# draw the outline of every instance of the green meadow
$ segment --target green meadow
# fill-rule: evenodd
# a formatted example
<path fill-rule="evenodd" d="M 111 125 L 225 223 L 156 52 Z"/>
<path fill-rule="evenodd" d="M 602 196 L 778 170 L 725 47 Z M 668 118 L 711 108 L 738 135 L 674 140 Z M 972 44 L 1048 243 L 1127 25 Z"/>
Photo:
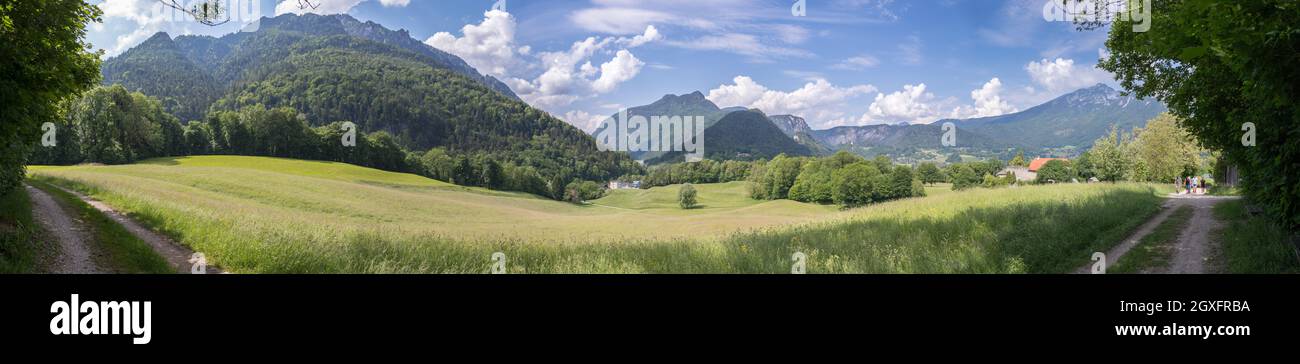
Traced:
<path fill-rule="evenodd" d="M 642 190 L 618 190 L 582 206 L 520 194 L 457 186 L 409 174 L 391 173 L 344 164 L 255 157 L 207 156 L 153 160 L 126 166 L 31 167 L 31 178 L 83 192 L 105 202 L 206 255 L 209 261 L 235 273 L 487 273 L 493 252 L 504 252 L 510 273 L 790 273 L 793 253 L 805 253 L 808 273 L 1063 273 L 1088 263 L 1090 252 L 1107 250 L 1159 209 L 1160 198 L 1153 187 L 1137 184 L 1075 184 L 951 192 L 946 185 L 928 188 L 929 197 L 897 201 L 848 210 L 783 200 L 758 202 L 747 197 L 745 182 L 698 185 L 700 208 L 682 211 L 676 204 L 678 185 Z"/>

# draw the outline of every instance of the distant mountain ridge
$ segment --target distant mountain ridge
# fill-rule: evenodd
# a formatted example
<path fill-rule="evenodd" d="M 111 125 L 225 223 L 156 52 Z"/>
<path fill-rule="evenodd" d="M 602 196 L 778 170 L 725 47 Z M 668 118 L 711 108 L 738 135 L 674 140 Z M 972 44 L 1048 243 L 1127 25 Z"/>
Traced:
<path fill-rule="evenodd" d="M 1154 100 L 1139 100 L 1132 96 L 1126 96 L 1103 83 L 1066 94 L 1043 104 L 1015 113 L 991 117 L 962 120 L 941 120 L 935 123 L 953 122 L 962 128 L 978 134 L 994 136 L 1003 141 L 1030 148 L 1047 148 L 1071 146 L 1088 149 L 1095 140 L 1105 135 L 1113 124 L 1121 130 L 1128 130 L 1145 125 L 1148 121 L 1168 109 L 1163 104 Z"/>
<path fill-rule="evenodd" d="M 647 119 L 658 116 L 669 117 L 675 116 L 688 117 L 704 117 L 704 129 L 711 127 L 728 114 L 737 110 L 733 108 L 725 109 L 720 108 L 708 99 L 701 92 L 697 91 L 689 94 L 677 95 L 669 94 L 650 104 L 626 109 L 627 117 L 641 116 Z M 643 160 L 655 159 L 665 154 L 664 152 L 655 151 L 629 152 L 634 159 Z M 620 117 L 620 113 L 615 113 L 593 131 L 591 135 L 598 135 L 610 125 L 612 121 Z M 672 137 L 674 141 L 678 137 L 674 130 Z"/>
<path fill-rule="evenodd" d="M 747 160 L 770 159 L 782 154 L 793 156 L 810 156 L 814 154 L 808 147 L 796 142 L 785 134 L 764 114 L 758 109 L 730 112 L 704 131 L 704 157 L 708 159 L 721 160 Z M 663 154 L 656 159 L 652 159 L 649 163 L 681 161 L 683 152 L 671 152 Z"/>
<path fill-rule="evenodd" d="M 768 118 L 788 136 L 792 138 L 797 142 L 809 148 L 812 153 L 816 155 L 827 155 L 832 154 L 835 150 L 816 138 L 814 130 L 809 126 L 804 118 L 791 115 L 773 115 Z"/>
<path fill-rule="evenodd" d="M 914 124 L 910 125 L 894 124 L 885 124 L 858 126 L 844 126 L 823 130 L 816 130 L 813 135 L 824 144 L 838 148 L 851 147 L 888 147 L 892 148 L 909 147 L 938 149 L 943 148 L 942 143 L 943 130 L 940 123 L 933 124 Z M 956 132 L 958 146 L 962 147 L 996 149 L 1010 147 L 1011 143 L 1003 142 L 990 137 L 958 127 Z"/>
<path fill-rule="evenodd" d="M 711 122 L 706 130 L 706 151 L 716 140 L 723 139 L 719 153 L 708 153 L 709 158 L 728 158 L 727 153 L 751 154 L 739 150 L 786 150 L 796 154 L 828 155 L 840 150 L 846 150 L 865 155 L 888 153 L 913 153 L 924 150 L 946 154 L 942 145 L 943 125 L 951 121 L 956 127 L 957 147 L 967 152 L 982 151 L 988 154 L 1001 154 L 1016 149 L 1041 149 L 1071 147 L 1082 149 L 1090 147 L 1092 142 L 1106 134 L 1113 124 L 1123 130 L 1142 125 L 1166 109 L 1162 103 L 1122 95 L 1111 87 L 1101 84 L 1072 92 L 1024 111 L 999 116 L 962 120 L 940 120 L 930 124 L 885 124 L 838 127 L 816 131 L 801 117 L 793 115 L 775 115 L 767 117 L 768 123 L 784 134 L 785 138 L 804 148 L 789 149 L 785 139 L 780 141 L 763 132 L 734 126 L 715 130 Z M 667 95 L 652 104 L 629 109 L 629 115 L 655 116 L 660 115 L 711 115 L 710 120 L 721 120 L 746 109 L 736 107 L 720 109 L 698 91 L 687 95 Z M 633 157 L 642 160 L 655 160 L 663 153 L 638 153 Z M 764 148 L 760 143 L 779 144 L 774 148 Z M 758 127 L 752 123 L 745 124 L 752 129 Z M 746 136 L 756 132 L 763 135 Z"/>

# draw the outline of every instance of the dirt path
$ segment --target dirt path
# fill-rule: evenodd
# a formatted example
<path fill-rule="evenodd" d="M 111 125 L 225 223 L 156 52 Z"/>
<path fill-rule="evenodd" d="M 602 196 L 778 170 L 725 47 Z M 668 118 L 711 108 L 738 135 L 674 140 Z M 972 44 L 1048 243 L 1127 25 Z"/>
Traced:
<path fill-rule="evenodd" d="M 60 249 L 60 254 L 50 257 L 47 272 L 59 274 L 94 273 L 112 273 L 101 267 L 92 258 L 96 252 L 86 244 L 93 238 L 89 235 L 90 229 L 85 223 L 71 216 L 46 192 L 31 186 L 25 186 L 31 196 L 35 216 L 41 223 L 45 230 L 52 235 Z M 53 186 L 73 195 L 102 213 L 124 228 L 133 235 L 146 243 L 178 272 L 187 274 L 191 273 L 197 261 L 191 261 L 195 256 L 193 251 L 169 238 L 148 228 L 101 202 L 90 198 L 78 192 Z M 206 265 L 206 274 L 220 274 L 225 272 L 214 265 Z"/>
<path fill-rule="evenodd" d="M 94 250 L 86 244 L 90 241 L 89 234 L 83 222 L 76 219 L 66 212 L 57 202 L 54 198 L 42 190 L 26 185 L 25 187 L 32 203 L 33 215 L 48 235 L 46 238 L 54 240 L 51 245 L 57 247 L 58 252 L 51 252 L 43 258 L 44 272 L 58 274 L 96 274 L 109 273 L 108 269 L 103 269 L 93 258 L 96 254 Z"/>
<path fill-rule="evenodd" d="M 187 247 L 181 245 L 165 235 L 155 232 L 100 201 L 95 200 L 76 191 L 65 189 L 55 186 L 77 197 L 122 226 L 132 234 L 146 243 L 178 272 L 186 274 L 191 274 L 196 262 L 191 262 L 195 252 Z M 213 265 L 206 264 L 206 274 L 220 274 L 225 272 Z"/>
<path fill-rule="evenodd" d="M 1194 207 L 1194 213 L 1185 229 L 1181 232 L 1172 257 L 1170 266 L 1164 269 L 1155 271 L 1155 273 L 1180 274 L 1198 274 L 1217 273 L 1223 268 L 1211 264 L 1213 257 L 1219 253 L 1219 247 L 1211 243 L 1210 234 L 1221 227 L 1223 223 L 1214 218 L 1213 207 L 1221 202 L 1238 198 L 1236 197 L 1192 196 L 1183 197 L 1173 197 L 1172 200 L 1179 201 L 1181 206 L 1190 206 Z"/>
<path fill-rule="evenodd" d="M 1221 222 L 1214 218 L 1213 207 L 1221 202 L 1240 198 L 1232 197 L 1193 195 L 1171 195 L 1162 206 L 1162 211 L 1153 217 L 1120 244 L 1106 252 L 1107 267 L 1114 266 L 1118 260 L 1134 247 L 1145 237 L 1150 234 L 1174 212 L 1183 206 L 1192 206 L 1194 212 L 1187 225 L 1180 234 L 1178 240 L 1174 246 L 1174 253 L 1170 260 L 1170 266 L 1157 270 L 1151 273 L 1188 274 L 1198 274 L 1215 273 L 1218 269 L 1209 263 L 1214 255 L 1218 253 L 1218 248 L 1211 243 L 1210 234 L 1221 226 Z M 1078 275 L 1090 273 L 1092 262 L 1075 271 Z"/>
<path fill-rule="evenodd" d="M 1118 245 L 1105 252 L 1106 262 L 1105 266 L 1110 267 L 1115 266 L 1120 258 L 1139 243 L 1144 237 L 1150 234 L 1171 215 L 1177 209 L 1174 200 L 1170 199 L 1165 202 L 1162 206 L 1162 210 L 1144 224 L 1139 227 L 1135 232 Z M 1091 262 L 1075 271 L 1076 274 L 1090 274 L 1093 264 Z"/>

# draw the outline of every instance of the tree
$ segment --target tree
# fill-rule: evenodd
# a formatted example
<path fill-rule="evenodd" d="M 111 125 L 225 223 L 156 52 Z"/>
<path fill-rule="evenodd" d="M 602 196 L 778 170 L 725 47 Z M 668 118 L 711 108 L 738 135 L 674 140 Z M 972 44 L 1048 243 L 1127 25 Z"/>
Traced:
<path fill-rule="evenodd" d="M 752 181 L 756 184 L 757 191 L 751 191 L 751 197 L 770 200 L 783 199 L 788 198 L 788 194 L 802 170 L 803 162 L 801 158 L 786 156 L 782 154 L 763 165 L 761 174 L 751 174 Z"/>
<path fill-rule="evenodd" d="M 189 155 L 203 155 L 212 152 L 212 137 L 207 124 L 196 121 L 192 121 L 184 127 L 184 137 L 187 149 Z"/>
<path fill-rule="evenodd" d="M 492 159 L 488 159 L 484 163 L 481 180 L 482 185 L 490 189 L 501 189 L 505 184 L 503 172 L 499 163 Z"/>
<path fill-rule="evenodd" d="M 818 203 L 828 203 L 833 202 L 833 190 L 832 186 L 833 172 L 840 167 L 839 163 L 844 160 L 833 157 L 814 160 L 803 165 L 802 171 L 796 179 L 794 184 L 789 191 L 789 198 L 796 201 Z"/>
<path fill-rule="evenodd" d="M 93 88 L 73 102 L 69 110 L 69 119 L 79 139 L 75 144 L 80 146 L 80 153 L 87 162 L 114 164 L 131 163 L 141 159 L 156 157 L 164 154 L 168 142 L 163 132 L 163 124 L 176 122 L 174 118 L 162 111 L 157 101 L 139 93 L 131 93 L 119 85 Z"/>
<path fill-rule="evenodd" d="M 1096 177 L 1095 171 L 1095 167 L 1091 161 L 1089 153 L 1084 153 L 1074 160 L 1074 166 L 1076 171 L 1080 177 L 1086 180 Z"/>
<path fill-rule="evenodd" d="M 16 187 L 24 177 L 26 161 L 33 147 L 38 143 L 42 125 L 47 122 L 56 123 L 60 118 L 59 103 L 99 82 L 99 54 L 89 52 L 90 44 L 84 42 L 87 23 L 101 21 L 101 10 L 96 6 L 80 0 L 6 1 L 0 5 L 0 59 L 0 116 L 0 193 L 7 192 Z"/>
<path fill-rule="evenodd" d="M 954 152 L 946 157 L 945 163 L 949 165 L 955 164 L 963 162 L 963 156 L 958 152 Z"/>
<path fill-rule="evenodd" d="M 1051 182 L 1062 183 L 1074 180 L 1078 176 L 1070 162 L 1058 159 L 1049 161 L 1042 166 L 1038 171 L 1036 183 L 1047 183 Z"/>
<path fill-rule="evenodd" d="M 982 181 L 981 177 L 967 164 L 956 164 L 958 165 L 951 166 L 948 174 L 953 186 L 953 190 L 963 190 L 978 186 Z"/>
<path fill-rule="evenodd" d="M 892 161 L 888 156 L 882 155 L 877 155 L 873 160 L 872 158 L 872 163 L 876 166 L 877 170 L 883 173 L 891 170 L 894 165 Z"/>
<path fill-rule="evenodd" d="M 421 156 L 421 162 L 423 166 L 425 175 L 431 178 L 447 182 L 453 181 L 453 169 L 457 161 L 447 154 L 445 150 L 441 148 L 434 148 L 429 150 Z"/>
<path fill-rule="evenodd" d="M 558 174 L 552 176 L 548 184 L 549 194 L 554 200 L 565 200 L 566 188 L 568 184 L 567 179 L 564 175 Z M 461 168 L 459 162 L 457 169 Z"/>
<path fill-rule="evenodd" d="M 697 190 L 689 183 L 683 185 L 680 189 L 678 198 L 680 207 L 683 209 L 691 209 L 697 207 Z"/>
<path fill-rule="evenodd" d="M 56 134 L 56 145 L 52 147 L 42 146 L 36 148 L 27 161 L 29 165 L 65 165 L 79 163 L 82 159 L 78 144 L 80 139 L 76 132 L 75 124 L 67 118 L 63 117 L 54 122 Z M 62 114 L 66 114 L 70 103 L 62 101 L 60 108 Z"/>
<path fill-rule="evenodd" d="M 452 172 L 453 178 L 453 183 L 469 187 L 475 178 L 475 172 L 473 167 L 467 157 L 462 156 L 457 158 L 457 160 Z M 556 199 L 561 199 L 563 195 L 563 189 L 568 183 L 558 184 L 560 192 Z"/>
<path fill-rule="evenodd" d="M 907 166 L 896 166 L 889 173 L 889 185 L 888 195 L 882 196 L 882 200 L 887 200 L 911 197 L 915 194 L 912 185 L 914 178 L 911 168 Z"/>
<path fill-rule="evenodd" d="M 864 205 L 871 203 L 874 191 L 873 180 L 881 174 L 872 162 L 858 162 L 837 170 L 833 174 L 833 197 L 835 203 L 844 207 L 852 207 Z"/>
<path fill-rule="evenodd" d="M 1025 158 L 1023 151 L 1018 151 L 1014 158 L 1008 163 L 1010 166 L 1023 167 L 1029 165 Z"/>
<path fill-rule="evenodd" d="M 577 204 L 581 204 L 589 200 L 598 199 L 604 195 L 604 190 L 599 183 L 592 181 L 579 181 L 575 180 L 566 186 L 565 191 L 565 196 L 564 200 Z"/>
<path fill-rule="evenodd" d="M 1242 178 L 1243 191 L 1274 218 L 1288 227 L 1300 227 L 1300 190 L 1300 150 L 1295 143 L 1295 131 L 1300 128 L 1300 68 L 1295 67 L 1300 41 L 1295 24 L 1300 23 L 1300 3 L 1292 0 L 1258 0 L 1243 2 L 1182 1 L 1157 1 L 1149 19 L 1140 19 L 1150 28 L 1135 32 L 1132 20 L 1119 21 L 1112 26 L 1106 45 L 1111 55 L 1099 63 L 1099 67 L 1114 74 L 1124 88 L 1141 97 L 1153 97 L 1165 103 L 1172 114 L 1182 119 L 1182 123 L 1205 147 L 1221 152 L 1232 163 L 1238 165 Z"/>
<path fill-rule="evenodd" d="M 917 171 L 918 176 L 921 181 L 926 184 L 933 184 L 945 182 L 946 178 L 941 170 L 933 163 L 927 162 L 919 165 Z"/>
<path fill-rule="evenodd" d="M 1177 118 L 1166 112 L 1147 122 L 1144 128 L 1134 130 L 1132 143 L 1126 148 L 1135 165 L 1141 164 L 1141 168 L 1134 168 L 1133 180 L 1147 182 L 1168 182 L 1187 174 L 1187 170 L 1196 171 L 1203 162 L 1201 156 L 1205 152 L 1198 148 L 1196 140 L 1185 130 L 1179 127 Z"/>
<path fill-rule="evenodd" d="M 1087 152 L 1087 158 L 1093 167 L 1093 172 L 1098 179 L 1102 181 L 1114 182 L 1119 181 L 1124 179 L 1129 169 L 1129 160 L 1121 149 L 1120 141 L 1117 128 L 1112 127 L 1108 135 L 1101 138 L 1096 141 L 1092 149 Z"/>

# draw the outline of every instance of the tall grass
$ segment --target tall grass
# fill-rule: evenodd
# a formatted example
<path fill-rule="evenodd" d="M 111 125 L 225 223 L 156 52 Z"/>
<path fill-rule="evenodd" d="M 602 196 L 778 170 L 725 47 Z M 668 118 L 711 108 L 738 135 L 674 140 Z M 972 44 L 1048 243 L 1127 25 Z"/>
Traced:
<path fill-rule="evenodd" d="M 507 270 L 512 273 L 789 273 L 793 252 L 807 253 L 809 273 L 1065 273 L 1086 263 L 1091 253 L 1108 249 L 1158 210 L 1160 200 L 1147 185 L 1123 184 L 1061 185 L 972 191 L 899 201 L 842 212 L 833 208 L 782 201 L 763 203 L 744 202 L 743 189 L 732 186 L 701 186 L 702 211 L 683 211 L 675 206 L 637 210 L 600 206 L 580 207 L 555 202 L 450 191 L 376 187 L 372 185 L 230 169 L 197 172 L 126 166 L 36 170 L 39 178 L 90 194 L 205 254 L 210 261 L 236 273 L 488 273 L 494 251 L 507 254 Z M 668 190 L 644 196 L 622 196 L 623 201 L 655 201 Z M 724 194 L 728 190 L 739 190 L 737 197 Z M 359 199 L 372 203 L 351 207 Z M 622 205 L 617 198 L 605 202 Z"/>
<path fill-rule="evenodd" d="M 0 193 L 0 273 L 30 273 L 36 270 L 37 243 L 39 245 L 39 229 L 33 218 L 29 197 L 21 186 L 7 192 Z"/>
<path fill-rule="evenodd" d="M 1224 222 L 1225 226 L 1213 234 L 1221 244 L 1227 272 L 1235 274 L 1293 274 L 1300 273 L 1300 262 L 1296 254 L 1296 247 L 1290 242 L 1291 236 L 1286 230 L 1262 217 L 1252 217 L 1246 212 L 1244 200 L 1222 202 L 1214 208 L 1215 217 Z"/>

